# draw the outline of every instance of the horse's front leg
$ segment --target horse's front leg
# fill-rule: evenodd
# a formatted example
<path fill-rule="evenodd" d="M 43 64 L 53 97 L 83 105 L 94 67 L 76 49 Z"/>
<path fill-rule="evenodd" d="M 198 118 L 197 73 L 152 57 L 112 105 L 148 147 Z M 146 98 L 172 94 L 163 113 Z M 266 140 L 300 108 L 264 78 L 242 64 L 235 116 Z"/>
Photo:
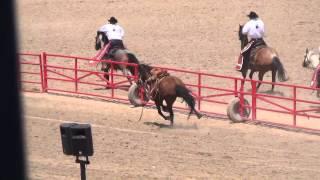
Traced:
<path fill-rule="evenodd" d="M 128 70 L 128 68 L 127 70 L 124 66 L 124 68 L 122 68 L 123 75 L 126 76 L 131 86 L 132 84 L 132 82 L 131 77 L 128 77 L 132 75 L 131 74 Z"/>
<path fill-rule="evenodd" d="M 106 66 L 101 68 L 101 70 L 106 74 L 103 75 L 106 80 L 107 80 L 106 89 L 107 89 L 111 88 L 109 87 L 110 83 L 109 78 L 109 73 L 108 75 L 110 67 L 110 66 L 108 63 Z"/>
<path fill-rule="evenodd" d="M 164 101 L 157 97 L 154 99 L 156 99 L 155 102 L 158 112 L 158 114 L 164 118 L 166 120 L 170 120 L 170 117 L 166 116 L 165 117 L 161 110 L 162 101 Z"/>

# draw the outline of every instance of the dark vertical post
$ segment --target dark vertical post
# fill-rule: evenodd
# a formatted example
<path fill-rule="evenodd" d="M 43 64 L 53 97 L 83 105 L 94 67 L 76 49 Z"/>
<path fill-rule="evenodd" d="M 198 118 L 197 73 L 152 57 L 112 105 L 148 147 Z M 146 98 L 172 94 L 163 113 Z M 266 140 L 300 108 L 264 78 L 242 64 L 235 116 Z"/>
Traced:
<path fill-rule="evenodd" d="M 43 62 L 43 80 L 44 88 L 44 92 L 48 92 L 48 80 L 47 73 L 48 75 L 47 70 L 47 57 L 45 52 L 42 52 L 41 54 Z"/>
<path fill-rule="evenodd" d="M 0 179 L 4 179 L 13 180 L 17 179 L 22 180 L 26 179 L 25 164 L 23 132 L 22 113 L 20 101 L 20 92 L 21 88 L 19 83 L 20 81 L 20 67 L 18 61 L 16 42 L 15 16 L 14 6 L 15 0 L 11 1 L 0 1 L 0 20 L 1 24 L 0 28 L 1 40 L 0 56 L 2 68 L 0 72 L 1 81 L 2 85 L 0 89 L 0 93 L 2 96 L 0 104 L 1 104 L 1 116 L 4 117 L 1 121 L 1 127 L 5 127 L 0 130 L 1 144 L 0 153 L 1 155 L 1 162 L 0 167 L 1 171 L 0 175 Z"/>
<path fill-rule="evenodd" d="M 201 106 L 200 104 L 201 102 L 201 92 L 202 86 L 201 88 L 202 84 L 201 81 L 202 81 L 201 77 L 201 73 L 199 73 L 198 76 L 198 109 L 200 112 L 201 108 L 200 110 Z"/>
<path fill-rule="evenodd" d="M 85 164 L 86 166 L 85 162 L 81 161 L 80 163 L 81 175 L 81 180 L 86 180 L 86 173 Z"/>
<path fill-rule="evenodd" d="M 40 74 L 41 88 L 41 92 L 44 92 L 44 88 L 45 90 L 44 86 L 43 73 L 43 60 L 42 55 L 40 55 L 38 56 L 39 60 L 39 70 L 40 68 L 39 72 L 40 70 Z"/>
<path fill-rule="evenodd" d="M 78 92 L 78 60 L 79 59 L 75 58 L 74 70 L 74 74 L 75 88 L 75 92 Z"/>

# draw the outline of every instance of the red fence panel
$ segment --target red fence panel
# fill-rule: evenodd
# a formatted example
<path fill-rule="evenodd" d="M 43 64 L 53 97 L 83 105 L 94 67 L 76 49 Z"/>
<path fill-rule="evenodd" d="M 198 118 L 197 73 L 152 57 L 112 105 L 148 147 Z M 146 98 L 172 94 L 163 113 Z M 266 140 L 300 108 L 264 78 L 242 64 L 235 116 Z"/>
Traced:
<path fill-rule="evenodd" d="M 293 85 L 281 83 L 273 83 L 276 87 L 276 91 L 264 90 L 272 87 L 272 83 L 261 81 L 262 85 L 258 92 L 256 86 L 259 81 L 252 80 L 252 81 L 246 79 L 244 89 L 241 85 L 244 80 L 240 78 L 172 68 L 160 67 L 167 70 L 170 74 L 181 78 L 186 85 L 191 89 L 193 94 L 197 101 L 197 109 L 210 116 L 217 116 L 226 118 L 226 110 L 229 103 L 236 96 L 245 98 L 251 102 L 250 108 L 252 112 L 248 122 L 257 122 L 281 126 L 313 130 L 320 132 L 320 102 L 312 92 L 319 89 L 302 86 Z M 23 75 L 27 74 L 39 77 L 39 81 L 29 80 L 23 80 L 22 83 L 37 84 L 41 92 L 55 92 L 73 94 L 80 96 L 88 96 L 114 100 L 128 103 L 127 95 L 127 91 L 130 85 L 128 78 L 131 80 L 137 80 L 138 76 L 138 68 L 136 64 L 120 63 L 105 60 L 103 61 L 111 65 L 111 70 L 109 73 L 103 72 L 88 62 L 96 59 L 62 55 L 41 53 L 43 54 L 20 54 L 20 60 L 28 57 L 34 60 L 20 61 L 20 64 L 39 67 L 34 71 L 21 71 Z M 125 75 L 115 70 L 115 65 L 134 66 L 136 72 L 132 75 Z M 184 111 L 188 110 L 185 104 L 177 101 L 174 105 L 175 108 Z M 110 79 L 106 80 L 105 75 L 109 75 Z M 150 101 L 147 105 L 154 105 Z M 244 100 L 240 98 L 242 103 Z"/>
<path fill-rule="evenodd" d="M 21 84 L 22 90 L 28 92 L 42 92 L 44 91 L 43 84 L 43 74 L 42 58 L 41 54 L 29 53 L 21 53 L 19 54 L 19 58 L 18 60 L 20 64 Z"/>
<path fill-rule="evenodd" d="M 120 72 L 115 72 L 115 66 L 118 65 L 128 66 L 132 66 L 136 69 L 135 72 L 137 72 L 137 65 L 135 64 L 116 62 L 108 60 L 103 60 L 99 62 L 104 62 L 110 64 L 111 68 L 109 73 L 100 71 L 96 69 L 97 68 L 88 62 L 93 61 L 97 61 L 90 58 L 85 58 L 73 56 L 68 56 L 53 54 L 46 54 L 44 59 L 44 71 L 45 69 L 44 77 L 45 87 L 48 92 L 56 92 L 71 93 L 81 95 L 85 95 L 99 97 L 109 99 L 114 99 L 127 101 L 126 92 L 130 86 L 128 79 L 133 80 L 137 79 L 137 74 L 131 75 L 124 75 Z M 106 81 L 105 75 L 109 75 L 110 79 Z"/>

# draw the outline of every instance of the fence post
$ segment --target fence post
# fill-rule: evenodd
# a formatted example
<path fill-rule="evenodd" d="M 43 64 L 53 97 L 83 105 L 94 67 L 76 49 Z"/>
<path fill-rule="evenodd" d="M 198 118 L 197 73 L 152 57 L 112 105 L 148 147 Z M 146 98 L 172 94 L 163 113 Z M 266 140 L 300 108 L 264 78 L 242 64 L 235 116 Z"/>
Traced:
<path fill-rule="evenodd" d="M 235 97 L 238 97 L 238 85 L 237 87 L 238 82 L 237 84 L 237 79 L 234 79 L 234 93 Z"/>
<path fill-rule="evenodd" d="M 134 68 L 134 77 L 137 82 L 138 79 L 138 65 L 135 65 Z"/>
<path fill-rule="evenodd" d="M 244 109 L 244 91 L 243 93 L 244 87 L 244 81 L 246 80 L 242 79 L 241 81 L 240 94 L 240 106 L 239 113 L 240 111 L 240 116 L 243 117 Z"/>
<path fill-rule="evenodd" d="M 199 72 L 198 77 L 198 108 L 199 112 L 201 109 L 200 110 L 201 106 L 200 104 L 201 102 L 201 88 L 202 90 L 201 85 L 202 85 L 201 80 L 202 82 L 201 78 L 201 74 Z"/>
<path fill-rule="evenodd" d="M 254 80 L 251 81 L 252 91 L 252 104 L 251 102 L 252 106 L 252 120 L 256 120 L 256 95 L 257 97 L 256 93 L 257 89 L 256 88 L 256 81 Z"/>
<path fill-rule="evenodd" d="M 41 92 L 43 93 L 45 88 L 44 88 L 43 73 L 43 58 L 41 53 L 38 57 L 39 57 L 39 64 L 40 74 L 41 88 Z"/>
<path fill-rule="evenodd" d="M 43 64 L 42 62 L 43 66 L 43 86 L 42 84 L 43 88 L 43 92 L 48 92 L 48 86 L 47 71 L 47 57 L 46 52 L 42 52 L 41 55 L 43 62 L 42 60 Z"/>
<path fill-rule="evenodd" d="M 74 74 L 75 88 L 75 92 L 78 92 L 78 60 L 79 59 L 75 58 L 74 70 Z"/>
<path fill-rule="evenodd" d="M 293 125 L 296 126 L 296 86 L 294 86 L 293 89 Z"/>
<path fill-rule="evenodd" d="M 110 61 L 111 65 L 111 75 L 110 73 L 111 79 L 111 97 L 114 98 L 114 64 L 111 62 Z"/>

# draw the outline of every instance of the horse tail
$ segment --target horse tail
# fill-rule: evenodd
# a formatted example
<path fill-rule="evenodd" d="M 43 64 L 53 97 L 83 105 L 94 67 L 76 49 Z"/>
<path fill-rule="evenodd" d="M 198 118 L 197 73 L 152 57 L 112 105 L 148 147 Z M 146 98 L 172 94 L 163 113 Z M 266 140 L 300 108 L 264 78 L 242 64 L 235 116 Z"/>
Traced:
<path fill-rule="evenodd" d="M 280 61 L 279 57 L 273 57 L 272 64 L 273 62 L 273 64 L 276 68 L 278 72 L 278 77 L 279 81 L 283 82 L 288 80 L 289 79 L 286 74 L 286 71 L 283 66 L 281 62 Z"/>
<path fill-rule="evenodd" d="M 176 87 L 176 93 L 178 97 L 182 97 L 183 99 L 187 104 L 190 108 L 190 110 L 189 117 L 194 110 L 195 112 L 195 101 L 194 97 L 190 94 L 190 89 L 189 91 L 186 87 L 178 85 Z"/>

